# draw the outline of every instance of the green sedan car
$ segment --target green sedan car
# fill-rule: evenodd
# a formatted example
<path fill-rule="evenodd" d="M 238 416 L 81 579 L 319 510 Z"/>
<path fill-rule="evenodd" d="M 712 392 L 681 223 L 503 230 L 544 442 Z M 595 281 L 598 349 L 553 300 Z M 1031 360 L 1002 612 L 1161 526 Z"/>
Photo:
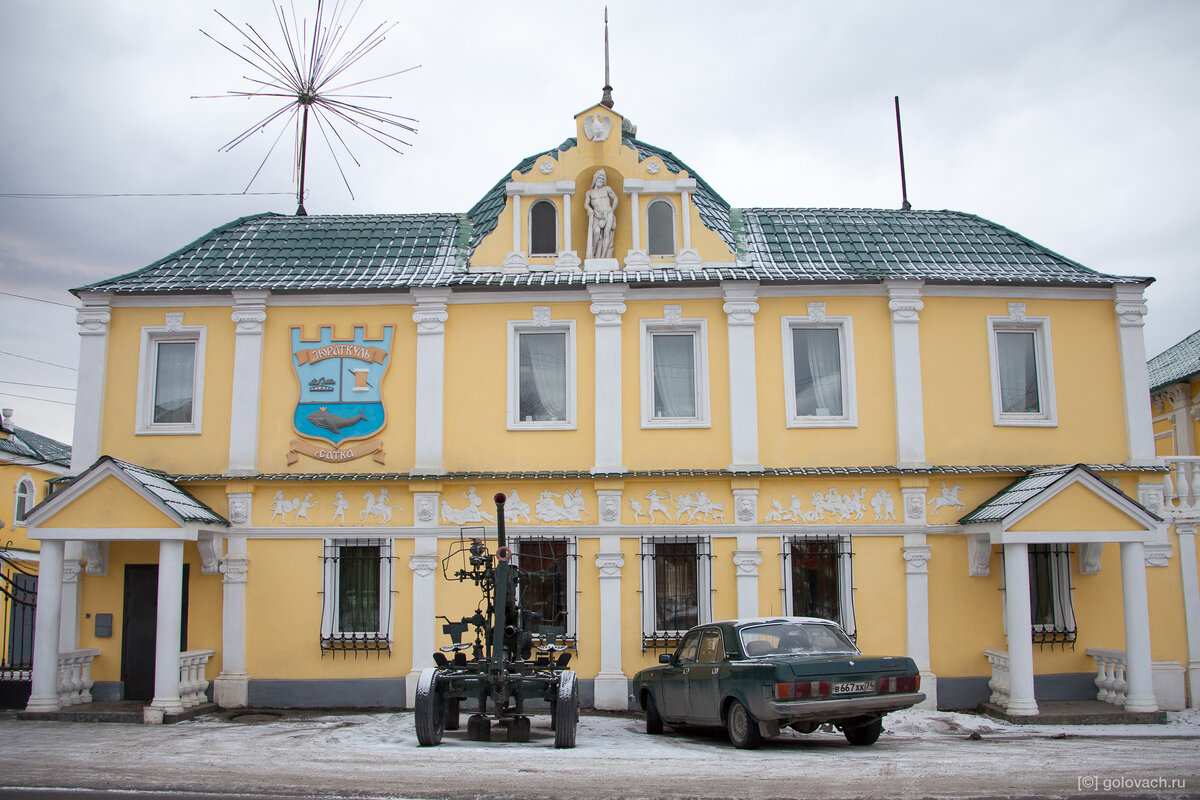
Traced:
<path fill-rule="evenodd" d="M 840 729 L 852 745 L 874 745 L 882 731 L 882 717 L 889 712 L 910 707 L 924 700 L 918 669 L 910 657 L 864 656 L 834 621 L 803 617 L 775 617 L 712 622 L 689 629 L 674 654 L 661 654 L 659 665 L 640 671 L 633 680 L 633 694 L 646 716 L 646 733 L 661 734 L 664 725 L 724 725 L 734 746 L 753 749 L 786 726 L 807 734 L 828 722 Z"/>

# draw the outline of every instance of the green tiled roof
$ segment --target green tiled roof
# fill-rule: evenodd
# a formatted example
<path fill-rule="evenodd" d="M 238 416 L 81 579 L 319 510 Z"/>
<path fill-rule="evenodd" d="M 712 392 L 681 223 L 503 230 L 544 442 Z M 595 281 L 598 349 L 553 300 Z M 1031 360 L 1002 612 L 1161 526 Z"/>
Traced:
<path fill-rule="evenodd" d="M 1200 373 L 1200 331 L 1196 331 L 1187 338 L 1150 360 L 1148 364 L 1151 389 L 1153 391 L 1176 382 L 1188 379 Z"/>
<path fill-rule="evenodd" d="M 576 138 L 570 137 L 554 149 L 537 153 L 522 160 L 499 181 L 468 211 L 466 216 L 470 224 L 470 233 L 468 241 L 469 251 L 473 252 L 480 242 L 495 229 L 499 216 L 502 212 L 507 200 L 505 184 L 511 179 L 511 173 L 515 171 L 526 175 L 543 155 L 547 155 L 557 160 L 559 152 L 564 152 L 575 147 L 577 143 Z"/>
<path fill-rule="evenodd" d="M 983 523 L 1000 522 L 1037 496 L 1046 491 L 1078 470 L 1089 474 L 1106 490 L 1139 508 L 1154 518 L 1158 517 L 1130 498 L 1110 483 L 1096 475 L 1095 469 L 1083 464 L 1075 464 L 1035 469 L 1003 489 L 975 509 L 960 518 L 958 522 L 963 525 Z"/>
<path fill-rule="evenodd" d="M 0 453 L 44 463 L 56 464 L 65 467 L 70 465 L 71 447 L 58 441 L 14 425 L 10 423 L 4 428 L 11 433 L 7 438 L 0 438 Z"/>

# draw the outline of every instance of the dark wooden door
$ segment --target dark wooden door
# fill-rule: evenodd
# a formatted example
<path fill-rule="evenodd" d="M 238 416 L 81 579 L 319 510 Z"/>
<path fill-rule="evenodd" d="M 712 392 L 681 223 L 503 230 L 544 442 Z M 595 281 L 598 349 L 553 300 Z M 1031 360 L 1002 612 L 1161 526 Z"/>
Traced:
<path fill-rule="evenodd" d="M 153 700 L 157 622 L 158 564 L 128 564 L 125 568 L 124 598 L 122 636 L 121 678 L 124 685 L 124 696 L 127 700 Z M 189 570 L 185 563 L 182 578 L 182 611 L 180 651 L 186 650 L 187 632 Z"/>

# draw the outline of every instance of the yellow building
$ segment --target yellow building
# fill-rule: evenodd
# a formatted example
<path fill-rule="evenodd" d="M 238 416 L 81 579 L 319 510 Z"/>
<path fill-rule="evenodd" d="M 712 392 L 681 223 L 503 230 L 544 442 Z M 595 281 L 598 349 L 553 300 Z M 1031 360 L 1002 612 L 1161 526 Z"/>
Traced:
<path fill-rule="evenodd" d="M 50 480 L 67 475 L 71 452 L 70 446 L 15 425 L 13 409 L 5 408 L 0 419 L 0 708 L 23 707 L 29 696 L 32 657 L 34 612 L 40 554 L 37 540 L 30 537 L 26 521 L 27 513 L 50 492 Z"/>
<path fill-rule="evenodd" d="M 1036 713 L 1038 700 L 1096 696 L 1098 670 L 1122 670 L 1128 710 L 1154 710 L 1190 661 L 1182 595 L 1195 592 L 1195 562 L 1162 517 L 1164 467 L 1155 452 L 1142 328 L 1147 279 L 1101 275 L 982 218 L 952 211 L 734 208 L 673 153 L 641 140 L 630 122 L 604 102 L 577 113 L 563 143 L 522 160 L 467 213 L 240 218 L 141 270 L 77 290 L 82 341 L 73 482 L 30 514 L 31 535 L 42 540 L 44 575 L 86 562 L 76 595 L 48 601 L 55 584 L 44 579 L 37 630 L 64 630 L 62 641 L 88 653 L 92 696 L 142 698 L 169 715 L 199 701 L 207 678 L 221 706 L 406 706 L 435 649 L 449 643 L 440 620 L 469 614 L 480 598 L 442 575 L 442 561 L 465 528 L 494 528 L 493 494 L 506 493 L 506 525 L 519 559 L 547 558 L 555 575 L 524 596 L 546 638 L 568 643 L 586 706 L 627 708 L 629 679 L 699 621 L 786 613 L 839 619 L 864 651 L 913 656 L 932 704 L 971 708 L 992 697 L 1014 714 Z M 49 635 L 38 639 L 31 711 L 60 707 L 52 665 L 64 649 Z"/>

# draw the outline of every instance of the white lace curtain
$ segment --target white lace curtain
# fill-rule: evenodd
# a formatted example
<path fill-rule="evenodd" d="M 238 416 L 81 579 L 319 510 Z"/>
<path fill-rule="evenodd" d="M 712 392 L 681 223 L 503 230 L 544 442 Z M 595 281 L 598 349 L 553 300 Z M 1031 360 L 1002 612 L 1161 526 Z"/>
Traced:
<path fill-rule="evenodd" d="M 801 416 L 839 416 L 843 415 L 842 376 L 839 330 L 830 328 L 798 328 L 793 331 L 793 350 L 796 404 L 796 415 Z"/>
<path fill-rule="evenodd" d="M 156 357 L 156 366 L 154 406 L 154 423 L 192 422 L 193 387 L 195 360 L 195 342 L 187 341 L 158 342 Z"/>
<path fill-rule="evenodd" d="M 695 351 L 693 333 L 656 334 L 652 337 L 653 351 L 654 413 L 655 418 L 696 418 Z"/>
<path fill-rule="evenodd" d="M 1035 413 L 1040 411 L 1034 331 L 1010 331 L 996 333 L 998 363 L 1000 379 L 1002 411 L 1006 413 Z"/>
<path fill-rule="evenodd" d="M 566 335 L 560 332 L 522 333 L 519 339 L 520 381 L 519 413 L 521 421 L 557 421 L 565 419 L 566 403 Z"/>

